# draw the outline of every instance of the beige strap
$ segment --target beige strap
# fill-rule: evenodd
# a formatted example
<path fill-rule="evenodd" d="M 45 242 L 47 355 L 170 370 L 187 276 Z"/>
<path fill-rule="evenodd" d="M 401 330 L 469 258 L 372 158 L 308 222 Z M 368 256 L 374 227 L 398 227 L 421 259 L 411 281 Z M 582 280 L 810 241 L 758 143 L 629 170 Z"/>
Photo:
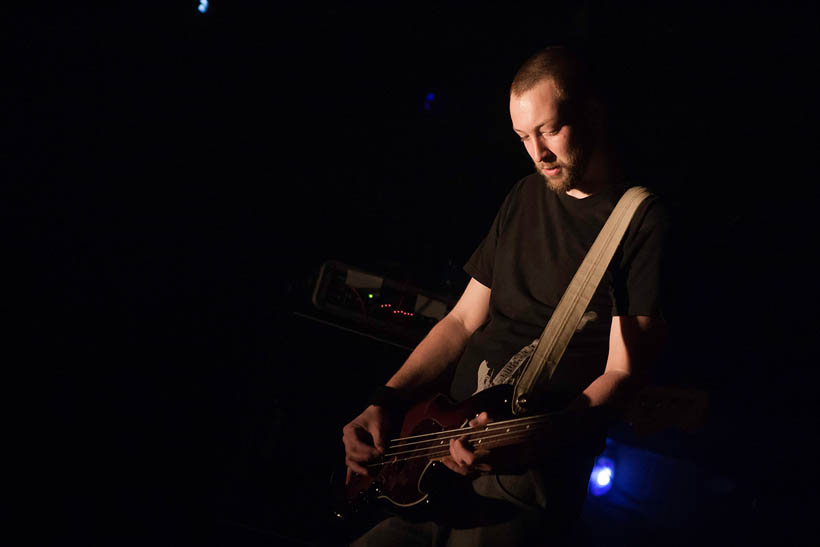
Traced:
<path fill-rule="evenodd" d="M 528 397 L 536 388 L 549 382 L 596 289 L 618 246 L 636 210 L 642 201 L 651 194 L 644 188 L 636 186 L 628 189 L 618 202 L 596 238 L 557 306 L 542 334 L 529 362 L 515 384 L 512 406 L 513 413 L 517 415 L 527 412 Z"/>

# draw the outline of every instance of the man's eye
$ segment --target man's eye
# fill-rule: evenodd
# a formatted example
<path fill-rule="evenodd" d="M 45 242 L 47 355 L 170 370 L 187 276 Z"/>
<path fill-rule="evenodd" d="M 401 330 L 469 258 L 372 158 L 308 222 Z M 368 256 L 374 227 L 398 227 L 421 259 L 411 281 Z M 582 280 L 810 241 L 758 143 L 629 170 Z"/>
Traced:
<path fill-rule="evenodd" d="M 530 138 L 527 136 L 519 136 L 521 142 L 524 142 Z"/>

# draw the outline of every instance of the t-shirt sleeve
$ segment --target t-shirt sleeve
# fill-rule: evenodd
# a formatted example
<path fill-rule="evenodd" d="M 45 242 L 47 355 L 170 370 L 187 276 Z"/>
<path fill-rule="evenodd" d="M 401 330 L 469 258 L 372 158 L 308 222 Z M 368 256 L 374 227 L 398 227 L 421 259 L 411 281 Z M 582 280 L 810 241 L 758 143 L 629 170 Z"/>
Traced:
<path fill-rule="evenodd" d="M 665 282 L 664 254 L 668 237 L 669 223 L 667 212 L 660 200 L 652 196 L 638 211 L 624 238 L 621 266 L 615 286 L 615 296 L 613 310 L 613 315 L 626 316 L 642 315 L 663 317 L 663 298 Z"/>
<path fill-rule="evenodd" d="M 492 288 L 494 263 L 498 241 L 506 225 L 511 210 L 514 206 L 523 181 L 520 181 L 508 194 L 498 211 L 489 231 L 477 248 L 465 264 L 464 269 L 466 273 L 487 287 Z"/>

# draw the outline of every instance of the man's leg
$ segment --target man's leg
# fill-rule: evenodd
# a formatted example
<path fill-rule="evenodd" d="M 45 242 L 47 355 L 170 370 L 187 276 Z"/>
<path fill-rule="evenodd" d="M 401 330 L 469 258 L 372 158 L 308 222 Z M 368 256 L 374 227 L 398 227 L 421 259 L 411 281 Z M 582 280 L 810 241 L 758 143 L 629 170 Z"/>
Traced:
<path fill-rule="evenodd" d="M 475 480 L 473 486 L 477 494 L 485 498 L 505 502 L 510 511 L 488 513 L 488 517 L 494 514 L 498 519 L 487 518 L 481 526 L 455 526 L 450 532 L 446 545 L 450 547 L 517 546 L 530 546 L 548 545 L 552 547 L 570 544 L 583 507 L 590 468 L 594 460 L 590 458 L 566 462 L 537 471 L 533 470 L 521 475 L 488 475 Z"/>
<path fill-rule="evenodd" d="M 439 527 L 431 522 L 424 522 L 414 523 L 394 516 L 381 521 L 367 532 L 351 543 L 351 547 L 387 547 L 391 546 L 402 547 L 430 547 L 434 544 L 434 540 L 440 532 Z"/>

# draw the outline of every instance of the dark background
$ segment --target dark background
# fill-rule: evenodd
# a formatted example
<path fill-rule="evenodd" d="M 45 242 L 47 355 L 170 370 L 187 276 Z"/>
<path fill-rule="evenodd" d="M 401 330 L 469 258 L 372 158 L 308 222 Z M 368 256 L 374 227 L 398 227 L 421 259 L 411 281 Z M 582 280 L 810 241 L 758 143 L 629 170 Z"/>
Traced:
<path fill-rule="evenodd" d="M 92 9 L 66 3 L 4 10 L 2 213 L 5 237 L 8 452 L 18 456 L 13 472 L 21 487 L 9 506 L 34 518 L 26 533 L 51 535 L 55 544 L 321 544 L 328 540 L 321 520 L 330 473 L 341 458 L 340 427 L 357 413 L 368 390 L 386 379 L 407 354 L 407 348 L 311 320 L 310 294 L 322 262 L 334 259 L 456 299 L 467 280 L 460 267 L 483 236 L 507 190 L 532 167 L 509 126 L 506 94 L 517 65 L 541 46 L 565 42 L 585 44 L 597 53 L 612 101 L 613 122 L 633 178 L 665 197 L 675 222 L 669 316 L 674 333 L 656 381 L 707 390 L 713 399 L 709 422 L 699 435 L 655 439 L 651 448 L 665 457 L 692 462 L 705 484 L 719 476 L 725 488 L 704 488 L 696 503 L 671 509 L 689 515 L 684 536 L 648 519 L 635 526 L 629 542 L 688 541 L 806 542 L 817 482 L 813 471 L 817 374 L 815 251 L 815 33 L 818 9 L 810 3 L 748 5 L 512 2 L 482 7 L 473 3 L 214 2 L 203 16 L 193 2 L 131 3 Z M 615 520 L 635 523 L 633 513 Z"/>

